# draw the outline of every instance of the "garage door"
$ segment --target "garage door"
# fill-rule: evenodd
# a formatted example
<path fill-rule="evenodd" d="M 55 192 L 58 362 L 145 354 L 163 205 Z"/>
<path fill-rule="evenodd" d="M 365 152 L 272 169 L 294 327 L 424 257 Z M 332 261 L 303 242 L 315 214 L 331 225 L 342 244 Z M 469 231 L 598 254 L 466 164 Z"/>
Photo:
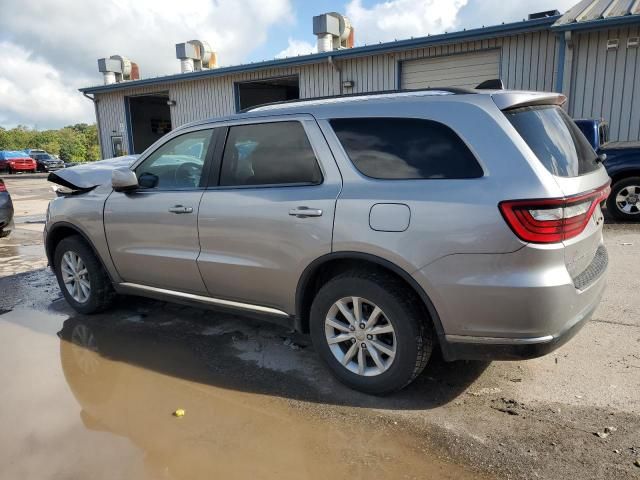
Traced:
<path fill-rule="evenodd" d="M 409 89 L 440 87 L 467 87 L 472 88 L 486 80 L 500 78 L 500 49 L 494 49 L 485 51 L 403 61 L 401 69 L 401 82 L 402 88 Z"/>

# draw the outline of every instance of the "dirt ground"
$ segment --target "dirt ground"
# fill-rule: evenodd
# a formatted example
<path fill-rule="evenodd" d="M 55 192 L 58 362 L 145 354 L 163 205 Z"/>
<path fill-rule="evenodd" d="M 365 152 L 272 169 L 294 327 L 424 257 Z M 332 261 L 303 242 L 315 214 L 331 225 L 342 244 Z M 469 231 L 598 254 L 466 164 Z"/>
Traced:
<path fill-rule="evenodd" d="M 444 362 L 436 356 L 412 386 L 384 399 L 359 394 L 337 383 L 319 362 L 307 338 L 254 319 L 130 297 L 120 299 L 114 311 L 94 316 L 76 315 L 62 299 L 53 276 L 47 268 L 41 238 L 46 206 L 53 193 L 43 177 L 22 175 L 5 179 L 16 206 L 16 231 L 0 243 L 0 383 L 3 392 L 0 419 L 0 478 L 328 478 L 369 478 L 640 479 L 640 225 L 608 222 L 604 230 L 610 258 L 607 293 L 593 318 L 572 341 L 546 357 L 522 362 Z M 177 408 L 185 411 L 183 418 L 171 415 Z"/>

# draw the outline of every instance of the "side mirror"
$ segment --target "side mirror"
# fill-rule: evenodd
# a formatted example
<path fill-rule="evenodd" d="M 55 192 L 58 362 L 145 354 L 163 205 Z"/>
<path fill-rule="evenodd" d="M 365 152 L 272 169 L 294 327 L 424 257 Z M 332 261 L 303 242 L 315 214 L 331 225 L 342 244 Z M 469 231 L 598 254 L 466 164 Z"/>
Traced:
<path fill-rule="evenodd" d="M 157 187 L 159 180 L 159 176 L 149 173 L 142 173 L 138 180 L 139 186 L 146 189 L 151 189 Z"/>
<path fill-rule="evenodd" d="M 117 169 L 112 171 L 112 186 L 115 191 L 120 192 L 132 191 L 137 189 L 139 185 L 138 180 L 135 173 L 128 169 Z"/>

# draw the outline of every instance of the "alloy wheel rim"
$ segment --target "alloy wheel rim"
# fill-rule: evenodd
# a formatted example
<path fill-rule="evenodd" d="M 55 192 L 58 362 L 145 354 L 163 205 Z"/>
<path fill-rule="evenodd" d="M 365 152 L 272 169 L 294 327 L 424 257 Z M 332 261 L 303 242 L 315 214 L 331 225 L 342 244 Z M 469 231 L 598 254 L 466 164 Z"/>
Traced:
<path fill-rule="evenodd" d="M 83 324 L 79 324 L 74 327 L 71 335 L 72 351 L 77 365 L 84 374 L 89 375 L 96 373 L 99 367 L 100 363 L 98 359 L 98 347 L 95 337 L 90 328 Z"/>
<path fill-rule="evenodd" d="M 63 254 L 61 265 L 61 272 L 63 281 L 68 292 L 75 301 L 79 303 L 84 303 L 88 301 L 91 293 L 91 288 L 88 270 L 81 257 L 76 253 L 72 251 L 68 251 Z"/>
<path fill-rule="evenodd" d="M 621 189 L 616 195 L 615 202 L 618 209 L 622 212 L 629 215 L 636 215 L 640 214 L 640 186 L 634 185 L 630 185 Z"/>
<path fill-rule="evenodd" d="M 361 376 L 375 376 L 386 372 L 394 362 L 397 342 L 394 326 L 382 310 L 374 303 L 361 297 L 354 297 L 341 298 L 331 306 L 325 318 L 325 334 L 328 345 L 332 353 L 338 362 L 351 372 Z"/>

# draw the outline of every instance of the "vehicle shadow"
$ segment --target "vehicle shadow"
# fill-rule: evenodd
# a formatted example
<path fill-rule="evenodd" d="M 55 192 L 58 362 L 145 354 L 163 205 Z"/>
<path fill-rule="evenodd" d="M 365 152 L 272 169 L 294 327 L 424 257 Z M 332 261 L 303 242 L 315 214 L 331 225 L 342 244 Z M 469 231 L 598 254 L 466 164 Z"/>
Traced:
<path fill-rule="evenodd" d="M 204 385 L 324 404 L 399 410 L 430 409 L 449 403 L 464 392 L 487 369 L 488 362 L 444 362 L 437 350 L 423 374 L 404 390 L 385 397 L 377 397 L 358 393 L 339 383 L 320 362 L 306 336 L 295 334 L 280 326 L 237 315 L 216 312 L 132 297 L 123 297 L 114 311 L 92 316 L 75 315 L 67 319 L 58 334 L 61 340 L 61 349 L 81 348 L 98 354 L 97 358 L 110 362 L 118 362 Z M 69 310 L 65 302 L 57 302 L 56 309 Z M 83 381 L 83 376 L 68 376 L 67 381 Z"/>

